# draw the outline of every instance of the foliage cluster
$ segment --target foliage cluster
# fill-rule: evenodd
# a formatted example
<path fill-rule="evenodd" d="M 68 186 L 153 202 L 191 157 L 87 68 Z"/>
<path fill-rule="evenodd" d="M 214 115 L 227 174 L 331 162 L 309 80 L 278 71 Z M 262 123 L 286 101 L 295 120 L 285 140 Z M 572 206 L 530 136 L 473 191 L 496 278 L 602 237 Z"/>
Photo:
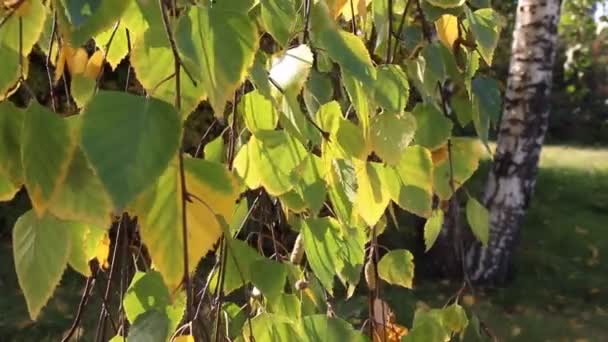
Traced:
<path fill-rule="evenodd" d="M 38 316 L 68 265 L 90 279 L 105 271 L 111 279 L 117 268 L 117 253 L 140 259 L 141 250 L 130 250 L 128 226 L 136 219 L 137 233 L 145 247 L 145 267 L 136 271 L 122 300 L 122 326 L 116 327 L 104 303 L 100 326 L 103 331 L 109 319 L 117 340 L 142 341 L 188 340 L 199 334 L 195 323 L 204 297 L 214 292 L 215 329 L 208 336 L 254 341 L 363 340 L 442 341 L 463 332 L 469 321 L 457 300 L 444 308 L 417 312 L 411 330 L 396 325 L 381 297 L 382 286 L 413 287 L 414 262 L 408 250 L 383 251 L 377 240 L 396 206 L 428 220 L 424 232 L 428 249 L 433 245 L 443 222 L 443 205 L 476 170 L 491 126 L 497 123 L 501 98 L 496 80 L 475 74 L 481 64 L 491 65 L 501 28 L 501 19 L 487 1 L 437 0 L 413 1 L 373 0 L 233 0 L 197 3 L 141 0 L 16 1 L 5 1 L 0 9 L 0 200 L 10 200 L 23 185 L 34 208 L 19 218 L 12 231 L 15 269 L 32 319 Z M 275 239 L 274 218 L 263 222 L 270 233 L 258 232 L 258 243 L 270 234 L 271 248 L 253 248 L 242 231 L 262 197 L 271 199 L 282 220 L 297 236 L 291 249 Z M 201 147 L 204 158 L 181 149 L 185 119 L 201 105 L 209 106 L 226 131 Z M 370 291 L 369 336 L 332 313 L 332 298 L 342 292 L 350 297 L 359 288 Z M 29 58 L 34 48 L 47 54 L 48 104 L 41 104 L 28 84 Z M 488 212 L 472 197 L 467 204 L 467 218 L 476 237 L 487 242 Z M 130 79 L 122 89 L 103 88 L 103 78 L 127 58 Z M 192 275 L 201 259 L 209 254 L 215 261 L 200 296 L 195 296 Z M 473 126 L 479 139 L 452 136 L 455 127 Z M 19 89 L 32 97 L 24 106 L 8 99 Z M 247 301 L 227 301 L 224 297 L 245 288 Z M 448 83 L 454 91 L 449 98 L 445 89 Z M 141 87 L 129 87 L 134 77 Z M 109 226 L 116 227 L 112 240 Z"/>

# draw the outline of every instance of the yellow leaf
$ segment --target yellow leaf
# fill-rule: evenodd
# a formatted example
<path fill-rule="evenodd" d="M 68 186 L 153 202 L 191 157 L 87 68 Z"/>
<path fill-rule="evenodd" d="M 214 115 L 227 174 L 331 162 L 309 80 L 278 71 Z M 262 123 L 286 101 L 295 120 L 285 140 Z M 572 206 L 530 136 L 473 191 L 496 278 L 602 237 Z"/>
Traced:
<path fill-rule="evenodd" d="M 95 257 L 99 262 L 100 267 L 107 269 L 109 265 L 108 263 L 108 259 L 110 248 L 110 239 L 107 233 L 104 237 L 98 244 L 95 251 Z"/>
<path fill-rule="evenodd" d="M 60 51 L 58 57 L 54 74 L 54 82 L 57 82 L 63 75 L 65 67 L 66 61 L 66 55 L 69 51 L 68 52 L 67 47 L 63 47 Z"/>
<path fill-rule="evenodd" d="M 330 10 L 330 14 L 336 19 L 341 13 L 346 21 L 351 21 L 353 17 L 359 16 L 363 17 L 366 15 L 368 6 L 371 2 L 371 0 L 328 0 L 327 3 Z"/>
<path fill-rule="evenodd" d="M 381 163 L 367 162 L 362 162 L 357 160 L 353 160 L 356 171 L 356 176 L 358 187 L 356 197 L 356 202 L 359 213 L 368 226 L 372 226 L 376 224 L 383 214 L 390 200 L 390 193 L 385 189 L 384 172 L 384 167 Z"/>
<path fill-rule="evenodd" d="M 181 336 L 177 336 L 174 340 L 173 338 L 173 342 L 195 342 L 195 340 L 193 336 L 191 335 L 183 335 Z"/>
<path fill-rule="evenodd" d="M 88 60 L 88 55 L 85 49 L 81 48 L 74 50 L 70 47 L 66 47 L 67 51 L 66 52 L 66 60 L 69 71 L 71 75 L 76 75 L 84 73 L 85 71 Z"/>
<path fill-rule="evenodd" d="M 99 74 L 105 59 L 102 50 L 97 50 L 88 60 L 84 73 L 84 75 L 90 79 L 96 80 Z"/>
<path fill-rule="evenodd" d="M 457 17 L 449 14 L 445 14 L 438 18 L 435 22 L 435 26 L 437 31 L 438 37 L 443 44 L 450 49 L 451 49 L 454 43 L 458 37 L 458 21 Z"/>
<path fill-rule="evenodd" d="M 448 149 L 447 144 L 443 144 L 443 145 L 436 149 L 431 152 L 431 154 L 433 165 L 439 164 L 441 162 L 447 159 L 448 159 Z"/>

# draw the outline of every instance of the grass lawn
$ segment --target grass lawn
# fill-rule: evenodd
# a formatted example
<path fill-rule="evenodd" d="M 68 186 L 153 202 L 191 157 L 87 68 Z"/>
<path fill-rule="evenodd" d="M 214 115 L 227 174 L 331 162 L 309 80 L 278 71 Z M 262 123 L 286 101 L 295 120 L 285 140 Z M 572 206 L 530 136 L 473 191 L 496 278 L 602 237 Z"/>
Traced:
<path fill-rule="evenodd" d="M 543 149 L 541 165 L 535 196 L 522 230 L 522 240 L 517 257 L 517 279 L 507 288 L 483 293 L 479 291 L 467 298 L 465 306 L 482 321 L 502 341 L 608 341 L 608 261 L 605 256 L 608 252 L 608 150 L 598 150 L 569 147 L 551 146 Z M 0 259 L 3 265 L 0 272 L 0 341 L 57 341 L 69 327 L 75 314 L 84 280 L 72 272 L 65 275 L 51 302 L 44 309 L 38 322 L 31 322 L 28 318 L 24 300 L 18 289 L 9 242 L 0 242 Z M 442 306 L 461 284 L 416 278 L 414 291 L 386 288 L 384 295 L 396 312 L 398 321 L 409 327 L 414 309 L 422 305 Z M 360 295 L 344 303 L 337 303 L 338 313 L 366 312 L 366 299 Z M 487 162 L 467 186 L 471 192 L 479 194 L 487 174 Z M 94 304 L 88 309 L 86 322 L 94 322 L 100 305 Z M 476 339 L 467 334 L 467 341 Z"/>

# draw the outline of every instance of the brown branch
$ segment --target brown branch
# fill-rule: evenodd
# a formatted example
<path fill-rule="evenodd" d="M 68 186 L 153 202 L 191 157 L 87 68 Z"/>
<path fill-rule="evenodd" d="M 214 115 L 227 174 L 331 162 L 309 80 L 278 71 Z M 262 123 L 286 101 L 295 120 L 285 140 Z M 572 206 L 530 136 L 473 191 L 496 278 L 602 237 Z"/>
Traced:
<path fill-rule="evenodd" d="M 67 334 L 62 338 L 61 342 L 65 342 L 69 341 L 77 329 L 80 323 L 82 316 L 82 314 L 88 302 L 88 300 L 92 292 L 93 287 L 95 282 L 95 278 L 98 270 L 92 270 L 93 274 L 87 278 L 85 286 L 77 311 L 76 316 Z"/>

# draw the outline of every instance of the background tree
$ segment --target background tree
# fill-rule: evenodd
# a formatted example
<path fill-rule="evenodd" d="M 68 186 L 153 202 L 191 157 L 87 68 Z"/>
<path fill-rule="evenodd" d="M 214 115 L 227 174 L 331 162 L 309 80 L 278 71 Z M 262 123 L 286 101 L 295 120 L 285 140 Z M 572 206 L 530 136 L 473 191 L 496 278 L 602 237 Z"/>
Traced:
<path fill-rule="evenodd" d="M 479 243 L 474 243 L 467 253 L 467 265 L 469 276 L 475 282 L 498 284 L 506 281 L 512 269 L 512 256 L 519 237 L 519 227 L 530 202 L 534 187 L 540 153 L 547 129 L 550 110 L 550 100 L 561 4 L 560 0 L 541 1 L 535 0 L 520 0 L 517 7 L 516 23 L 513 35 L 512 52 L 506 93 L 504 99 L 504 106 L 493 164 L 485 191 L 485 203 L 490 212 L 490 234 L 488 246 L 484 247 Z"/>

